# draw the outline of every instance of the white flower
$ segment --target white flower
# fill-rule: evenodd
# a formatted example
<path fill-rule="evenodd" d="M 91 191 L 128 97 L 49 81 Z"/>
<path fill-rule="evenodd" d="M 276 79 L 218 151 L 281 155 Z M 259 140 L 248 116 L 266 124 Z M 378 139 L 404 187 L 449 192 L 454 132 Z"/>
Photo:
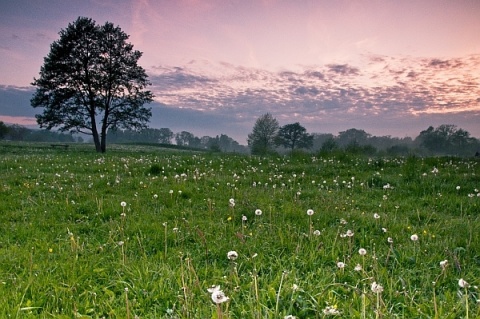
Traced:
<path fill-rule="evenodd" d="M 353 237 L 354 236 L 354 232 L 350 230 L 347 230 L 346 235 L 348 237 Z"/>
<path fill-rule="evenodd" d="M 392 237 L 388 237 L 387 240 L 388 243 L 393 244 L 393 238 Z"/>
<path fill-rule="evenodd" d="M 238 257 L 238 253 L 235 251 L 230 251 L 227 253 L 227 257 L 229 260 L 233 260 L 232 261 L 237 259 Z"/>
<path fill-rule="evenodd" d="M 220 286 L 216 285 L 212 285 L 211 287 L 206 290 L 210 293 L 212 293 L 216 291 L 220 290 Z"/>
<path fill-rule="evenodd" d="M 448 264 L 448 260 L 444 260 L 439 263 L 441 268 L 444 269 L 446 268 Z"/>
<path fill-rule="evenodd" d="M 362 266 L 359 264 L 357 264 L 354 269 L 356 271 L 361 271 L 362 270 Z"/>
<path fill-rule="evenodd" d="M 211 298 L 214 303 L 219 304 L 225 302 L 229 300 L 229 297 L 226 296 L 222 290 L 220 290 L 220 286 L 215 286 L 215 287 L 208 290 L 210 293 L 211 291 Z"/>
<path fill-rule="evenodd" d="M 322 235 L 321 234 L 320 230 L 315 230 L 313 233 L 313 235 L 318 236 Z"/>
<path fill-rule="evenodd" d="M 127 203 L 124 201 L 123 201 L 119 204 L 123 207 L 126 207 Z"/>
<path fill-rule="evenodd" d="M 418 235 L 416 234 L 414 234 L 410 236 L 410 239 L 415 242 L 416 241 L 418 241 Z"/>
<path fill-rule="evenodd" d="M 296 317 L 292 315 L 288 315 L 283 318 L 285 319 L 296 319 Z"/>
<path fill-rule="evenodd" d="M 462 278 L 460 280 L 459 278 L 458 285 L 462 288 L 467 288 L 469 287 L 469 283 L 467 282 Z"/>
<path fill-rule="evenodd" d="M 383 292 L 383 286 L 382 286 L 379 284 L 375 282 L 373 282 L 371 286 L 371 288 L 372 292 L 377 293 L 379 293 Z"/>
<path fill-rule="evenodd" d="M 327 307 L 323 309 L 323 314 L 328 316 L 329 315 L 339 315 L 340 313 L 336 308 L 331 306 L 327 306 Z"/>
<path fill-rule="evenodd" d="M 262 211 L 260 209 L 256 209 L 255 211 L 255 215 L 260 216 L 262 215 Z"/>
<path fill-rule="evenodd" d="M 312 216 L 314 213 L 315 212 L 311 209 L 309 209 L 308 208 L 307 213 L 308 216 Z"/>
<path fill-rule="evenodd" d="M 242 221 L 247 221 L 247 216 L 243 215 L 242 216 Z"/>
<path fill-rule="evenodd" d="M 359 251 L 358 251 L 361 256 L 365 256 L 367 253 L 367 252 L 364 248 L 360 248 Z"/>
<path fill-rule="evenodd" d="M 297 291 L 299 288 L 300 287 L 296 284 L 294 284 L 293 283 L 292 288 L 293 291 Z"/>
<path fill-rule="evenodd" d="M 456 190 L 460 190 L 460 186 L 456 186 Z"/>
<path fill-rule="evenodd" d="M 343 269 L 345 267 L 345 263 L 341 262 L 337 262 L 337 266 L 339 269 Z"/>
<path fill-rule="evenodd" d="M 380 217 L 381 216 L 377 213 L 376 213 L 372 216 L 376 219 L 379 219 Z"/>

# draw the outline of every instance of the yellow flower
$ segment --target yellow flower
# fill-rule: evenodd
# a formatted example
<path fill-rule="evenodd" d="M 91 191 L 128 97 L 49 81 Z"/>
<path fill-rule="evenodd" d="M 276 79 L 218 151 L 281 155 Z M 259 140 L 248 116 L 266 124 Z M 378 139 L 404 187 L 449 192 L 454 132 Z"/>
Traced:
<path fill-rule="evenodd" d="M 226 219 L 229 221 L 233 220 L 232 219 L 232 217 L 230 216 Z"/>
<path fill-rule="evenodd" d="M 53 251 L 52 247 L 51 249 L 50 247 L 48 250 L 49 253 L 52 253 Z"/>

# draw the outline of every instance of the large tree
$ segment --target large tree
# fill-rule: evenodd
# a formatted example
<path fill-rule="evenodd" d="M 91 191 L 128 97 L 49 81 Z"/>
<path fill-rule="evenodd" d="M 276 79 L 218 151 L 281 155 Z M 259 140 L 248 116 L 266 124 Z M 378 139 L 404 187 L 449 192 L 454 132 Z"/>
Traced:
<path fill-rule="evenodd" d="M 292 151 L 296 148 L 311 148 L 313 145 L 313 135 L 308 134 L 305 127 L 304 127 L 297 122 L 295 123 L 285 125 L 279 128 L 278 134 L 276 138 L 276 144 L 284 146 L 286 148 L 290 148 Z"/>
<path fill-rule="evenodd" d="M 149 84 L 145 70 L 137 63 L 143 53 L 133 49 L 133 45 L 127 42 L 129 36 L 111 23 L 107 22 L 103 25 L 98 25 L 90 18 L 80 17 L 65 29 L 60 31 L 60 39 L 52 43 L 50 52 L 44 59 L 44 63 L 40 71 L 40 77 L 32 83 L 37 89 L 31 101 L 32 106 L 44 108 L 43 114 L 36 115 L 39 126 L 49 129 L 57 127 L 62 131 L 81 132 L 92 136 L 97 152 L 106 152 L 106 136 L 109 129 L 143 129 L 151 116 L 151 110 L 143 105 L 152 101 L 153 94 L 145 89 Z"/>
<path fill-rule="evenodd" d="M 264 155 L 273 150 L 275 143 L 275 138 L 277 135 L 279 127 L 278 121 L 268 112 L 257 119 L 254 125 L 252 132 L 248 136 L 247 142 L 251 149 L 251 153 L 257 155 Z"/>

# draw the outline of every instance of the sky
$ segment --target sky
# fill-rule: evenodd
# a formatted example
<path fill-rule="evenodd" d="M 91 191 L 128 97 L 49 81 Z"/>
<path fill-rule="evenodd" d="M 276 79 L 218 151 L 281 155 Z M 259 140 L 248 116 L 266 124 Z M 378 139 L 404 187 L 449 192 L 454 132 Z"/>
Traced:
<path fill-rule="evenodd" d="M 299 122 L 310 133 L 337 133 L 352 128 L 361 129 L 375 136 L 414 137 L 430 126 L 453 124 L 470 132 L 473 137 L 480 137 L 480 0 L 334 0 L 30 0 L 0 1 L 0 122 L 35 125 L 35 114 L 42 111 L 30 107 L 30 99 L 35 89 L 31 85 L 59 32 L 80 16 L 93 18 L 99 25 L 110 21 L 130 35 L 129 41 L 144 54 L 138 62 L 146 71 L 152 84 L 149 88 L 155 95 L 155 101 L 149 105 L 153 114 L 149 126 L 155 128 L 169 127 L 173 132 L 188 131 L 198 136 L 226 134 L 243 145 L 257 118 L 269 112 L 283 125 Z"/>

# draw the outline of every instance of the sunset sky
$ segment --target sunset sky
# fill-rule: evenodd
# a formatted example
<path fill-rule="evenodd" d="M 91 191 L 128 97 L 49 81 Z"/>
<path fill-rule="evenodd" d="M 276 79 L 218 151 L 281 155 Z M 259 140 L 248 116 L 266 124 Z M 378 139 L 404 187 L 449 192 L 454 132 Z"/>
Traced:
<path fill-rule="evenodd" d="M 227 134 L 243 145 L 258 116 L 271 112 L 282 125 L 299 122 L 311 133 L 337 133 L 350 128 L 362 129 L 373 135 L 409 136 L 413 138 L 430 125 L 453 124 L 467 130 L 475 137 L 480 138 L 480 0 L 414 0 L 390 1 L 334 0 L 330 1 L 232 0 L 16 0 L 0 1 L 0 121 L 30 125 L 35 124 L 34 114 L 41 111 L 30 107 L 29 100 L 34 89 L 30 84 L 37 75 L 52 42 L 58 39 L 58 32 L 80 16 L 92 17 L 99 25 L 107 21 L 119 25 L 129 36 L 134 48 L 145 53 L 139 62 L 147 71 L 156 99 L 151 105 L 153 114 L 150 126 L 156 128 L 167 127 L 176 132 L 186 130 L 198 136 Z"/>

